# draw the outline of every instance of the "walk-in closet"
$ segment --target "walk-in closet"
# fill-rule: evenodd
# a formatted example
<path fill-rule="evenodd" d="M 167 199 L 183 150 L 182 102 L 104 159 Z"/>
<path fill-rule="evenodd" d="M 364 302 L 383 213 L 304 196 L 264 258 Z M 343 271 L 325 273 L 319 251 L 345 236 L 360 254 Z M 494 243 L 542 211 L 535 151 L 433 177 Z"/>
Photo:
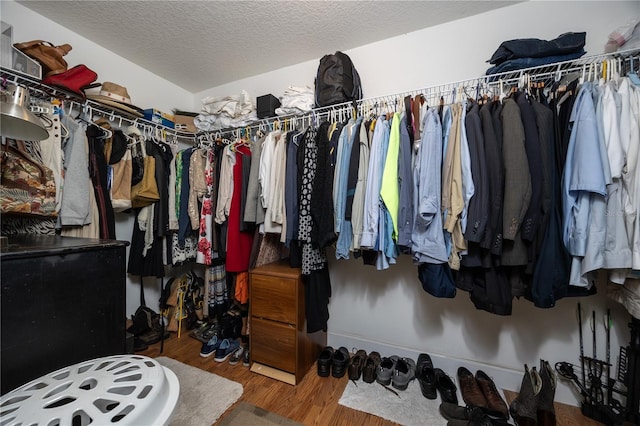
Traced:
<path fill-rule="evenodd" d="M 274 1 L 1 1 L 1 13 L 1 264 L 0 424 L 340 425 L 629 425 L 640 423 L 640 1 L 455 1 Z"/>

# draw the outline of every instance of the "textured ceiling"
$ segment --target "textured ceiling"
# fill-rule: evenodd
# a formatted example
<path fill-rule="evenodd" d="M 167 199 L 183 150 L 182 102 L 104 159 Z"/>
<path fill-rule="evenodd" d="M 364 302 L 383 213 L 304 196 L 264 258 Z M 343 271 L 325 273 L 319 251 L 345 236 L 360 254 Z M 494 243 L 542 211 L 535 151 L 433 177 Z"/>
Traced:
<path fill-rule="evenodd" d="M 36 12 L 189 91 L 194 93 L 229 82 L 321 57 L 336 50 L 345 50 L 413 31 L 470 16 L 516 3 L 511 1 L 68 1 L 17 1 L 22 5 Z"/>

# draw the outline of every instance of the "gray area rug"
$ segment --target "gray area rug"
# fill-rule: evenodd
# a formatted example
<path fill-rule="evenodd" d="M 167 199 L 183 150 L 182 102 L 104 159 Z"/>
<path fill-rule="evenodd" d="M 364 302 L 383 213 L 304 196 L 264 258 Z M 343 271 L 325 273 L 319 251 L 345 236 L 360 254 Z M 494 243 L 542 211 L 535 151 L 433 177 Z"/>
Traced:
<path fill-rule="evenodd" d="M 404 392 L 390 387 L 399 395 L 396 395 L 376 382 L 370 384 L 363 381 L 358 381 L 356 386 L 351 380 L 347 385 L 340 399 L 338 404 L 357 410 L 366 412 L 403 425 L 428 425 L 433 426 L 446 425 L 447 421 L 439 412 L 440 398 L 433 400 L 426 399 L 422 394 L 418 382 L 414 379 Z"/>
<path fill-rule="evenodd" d="M 212 426 L 221 415 L 240 398 L 243 392 L 243 388 L 241 384 L 222 377 L 188 365 L 167 357 L 159 357 L 155 359 L 162 365 L 173 371 L 176 375 L 180 384 L 180 393 L 177 404 L 172 417 L 170 425 L 181 426 Z"/>
<path fill-rule="evenodd" d="M 221 420 L 218 426 L 302 426 L 302 424 L 265 410 L 243 401 Z"/>

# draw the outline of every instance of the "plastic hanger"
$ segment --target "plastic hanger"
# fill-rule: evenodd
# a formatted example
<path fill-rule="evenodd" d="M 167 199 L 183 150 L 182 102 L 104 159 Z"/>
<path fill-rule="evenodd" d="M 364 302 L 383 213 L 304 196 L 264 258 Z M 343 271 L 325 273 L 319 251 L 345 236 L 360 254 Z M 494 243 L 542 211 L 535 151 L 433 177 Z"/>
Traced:
<path fill-rule="evenodd" d="M 637 73 L 634 69 L 633 64 L 634 66 L 634 59 L 632 56 L 630 59 L 629 57 L 630 65 L 630 70 L 627 74 L 627 76 L 634 85 L 639 86 L 640 86 L 640 78 Z"/>
<path fill-rule="evenodd" d="M 499 81 L 499 92 L 500 90 L 499 97 L 499 101 L 502 102 L 505 98 L 508 95 L 506 95 L 504 82 L 501 78 Z"/>

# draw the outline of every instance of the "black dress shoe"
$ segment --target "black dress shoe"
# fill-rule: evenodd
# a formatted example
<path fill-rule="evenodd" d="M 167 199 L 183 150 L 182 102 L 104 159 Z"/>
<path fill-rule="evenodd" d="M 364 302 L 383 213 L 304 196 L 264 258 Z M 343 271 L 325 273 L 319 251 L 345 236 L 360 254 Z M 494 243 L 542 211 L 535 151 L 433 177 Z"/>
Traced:
<path fill-rule="evenodd" d="M 344 347 L 340 347 L 339 349 L 334 352 L 331 362 L 331 373 L 333 377 L 339 378 L 343 377 L 346 372 L 350 357 L 348 350 Z"/>
<path fill-rule="evenodd" d="M 437 399 L 436 377 L 431 358 L 428 354 L 420 353 L 416 366 L 416 377 L 420 385 L 421 392 L 426 399 Z"/>
<path fill-rule="evenodd" d="M 318 376 L 323 377 L 327 377 L 330 375 L 332 359 L 333 358 L 334 350 L 331 346 L 326 346 L 321 352 L 318 359 L 317 364 L 317 372 Z"/>
<path fill-rule="evenodd" d="M 440 368 L 435 369 L 436 381 L 436 387 L 440 394 L 442 402 L 449 402 L 458 405 L 457 392 L 457 387 L 449 376 Z"/>
<path fill-rule="evenodd" d="M 439 410 L 443 417 L 448 420 L 459 420 L 476 421 L 480 419 L 486 415 L 481 408 L 477 407 L 470 408 L 447 402 L 442 402 L 439 407 Z"/>

